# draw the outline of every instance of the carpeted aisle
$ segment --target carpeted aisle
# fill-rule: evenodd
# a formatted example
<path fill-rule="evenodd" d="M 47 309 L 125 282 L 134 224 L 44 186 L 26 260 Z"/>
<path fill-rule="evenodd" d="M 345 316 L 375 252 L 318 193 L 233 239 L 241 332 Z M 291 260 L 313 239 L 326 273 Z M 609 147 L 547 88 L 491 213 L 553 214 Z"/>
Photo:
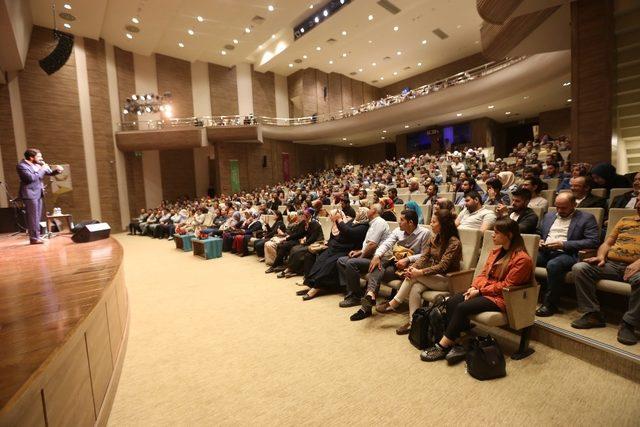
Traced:
<path fill-rule="evenodd" d="M 355 309 L 338 309 L 339 296 L 332 295 L 305 302 L 295 295 L 295 279 L 281 279 L 263 273 L 266 267 L 254 257 L 241 258 L 225 253 L 223 258 L 206 261 L 174 249 L 174 243 L 121 234 L 116 236 L 124 247 L 126 281 L 130 298 L 131 320 L 127 354 L 109 424 L 114 426 L 167 425 L 321 425 L 349 425 L 438 423 L 474 425 L 498 424 L 561 425 L 634 425 L 640 417 L 639 385 L 534 342 L 536 353 L 525 361 L 507 361 L 507 378 L 483 383 L 466 375 L 464 363 L 450 368 L 444 362 L 427 364 L 419 360 L 419 352 L 393 330 L 405 320 L 399 315 L 374 317 L 360 322 L 350 322 L 348 317 Z"/>

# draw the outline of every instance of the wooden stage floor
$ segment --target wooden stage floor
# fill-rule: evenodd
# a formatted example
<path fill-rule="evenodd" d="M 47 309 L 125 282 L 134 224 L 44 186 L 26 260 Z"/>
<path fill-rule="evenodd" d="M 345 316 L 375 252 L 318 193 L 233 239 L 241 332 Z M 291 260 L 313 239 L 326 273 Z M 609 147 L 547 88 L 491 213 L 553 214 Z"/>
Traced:
<path fill-rule="evenodd" d="M 113 239 L 81 244 L 74 244 L 69 235 L 60 235 L 41 245 L 30 245 L 25 235 L 13 236 L 5 234 L 0 236 L 0 408 L 4 407 L 20 389 L 28 383 L 66 342 L 100 300 L 106 287 L 112 282 L 121 264 L 123 253 L 120 244 Z"/>

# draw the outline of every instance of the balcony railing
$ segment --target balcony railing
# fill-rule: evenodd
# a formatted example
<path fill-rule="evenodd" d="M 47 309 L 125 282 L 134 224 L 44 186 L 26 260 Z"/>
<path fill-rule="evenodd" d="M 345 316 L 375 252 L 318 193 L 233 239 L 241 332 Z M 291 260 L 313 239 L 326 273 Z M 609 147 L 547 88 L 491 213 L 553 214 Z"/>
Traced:
<path fill-rule="evenodd" d="M 122 122 L 119 126 L 121 131 L 140 130 L 154 130 L 172 128 L 201 127 L 266 125 L 271 126 L 293 126 L 306 125 L 342 119 L 398 104 L 443 90 L 453 86 L 458 86 L 499 71 L 524 60 L 525 56 L 515 58 L 508 58 L 501 61 L 493 61 L 453 75 L 396 95 L 389 95 L 383 98 L 333 113 L 294 118 L 279 118 L 260 116 L 229 115 L 225 116 L 209 116 L 152 120 L 138 120 Z"/>

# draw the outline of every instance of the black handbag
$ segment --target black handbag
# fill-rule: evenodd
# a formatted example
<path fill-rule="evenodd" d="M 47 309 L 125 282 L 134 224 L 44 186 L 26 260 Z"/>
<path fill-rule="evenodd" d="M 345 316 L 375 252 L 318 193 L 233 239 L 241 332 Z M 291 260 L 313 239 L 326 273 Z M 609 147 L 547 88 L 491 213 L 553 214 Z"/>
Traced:
<path fill-rule="evenodd" d="M 485 337 L 479 336 L 471 340 L 470 349 L 466 356 L 467 372 L 473 377 L 479 380 L 486 380 L 500 378 L 506 376 L 506 363 L 504 355 L 498 344 L 493 337 L 489 335 Z"/>
<path fill-rule="evenodd" d="M 413 314 L 412 319 L 410 332 L 408 338 L 412 345 L 421 350 L 423 350 L 433 346 L 440 341 L 444 333 L 447 323 L 446 307 L 444 298 L 436 300 L 431 306 L 418 308 Z"/>

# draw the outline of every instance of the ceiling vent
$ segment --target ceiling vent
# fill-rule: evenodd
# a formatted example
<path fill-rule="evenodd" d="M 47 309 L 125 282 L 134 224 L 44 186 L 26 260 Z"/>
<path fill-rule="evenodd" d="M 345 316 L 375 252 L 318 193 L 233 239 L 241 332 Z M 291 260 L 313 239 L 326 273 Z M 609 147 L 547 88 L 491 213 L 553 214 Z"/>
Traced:
<path fill-rule="evenodd" d="M 223 47 L 227 50 L 234 50 L 235 48 L 235 46 L 230 44 L 228 44 Z"/>
<path fill-rule="evenodd" d="M 391 59 L 389 56 L 385 56 L 383 59 L 383 61 L 387 61 Z"/>
<path fill-rule="evenodd" d="M 256 25 L 260 25 L 264 23 L 265 20 L 266 19 L 260 16 L 257 15 L 252 18 L 251 22 Z"/>
<path fill-rule="evenodd" d="M 409 70 L 412 68 L 410 66 L 406 66 L 406 68 L 405 66 L 403 70 L 406 70 L 404 71 Z"/>
<path fill-rule="evenodd" d="M 298 58 L 294 60 L 294 63 L 298 64 L 302 63 L 302 59 Z"/>
<path fill-rule="evenodd" d="M 431 32 L 436 35 L 436 36 L 443 40 L 449 37 L 444 31 L 439 28 L 437 28 Z"/>
<path fill-rule="evenodd" d="M 392 14 L 398 14 L 401 10 L 396 6 L 388 0 L 380 0 L 376 3 L 386 10 Z"/>
<path fill-rule="evenodd" d="M 378 80 L 372 80 L 372 81 L 370 82 L 374 84 L 378 82 Z"/>
<path fill-rule="evenodd" d="M 126 25 L 125 28 L 128 32 L 135 33 L 139 33 L 140 31 L 139 27 L 138 27 L 134 25 Z"/>
<path fill-rule="evenodd" d="M 350 72 L 349 74 L 353 76 L 357 75 L 357 72 L 353 71 L 355 72 Z"/>
<path fill-rule="evenodd" d="M 337 42 L 337 40 L 333 38 L 329 38 L 331 39 L 326 40 L 326 43 L 331 44 L 333 44 Z"/>

